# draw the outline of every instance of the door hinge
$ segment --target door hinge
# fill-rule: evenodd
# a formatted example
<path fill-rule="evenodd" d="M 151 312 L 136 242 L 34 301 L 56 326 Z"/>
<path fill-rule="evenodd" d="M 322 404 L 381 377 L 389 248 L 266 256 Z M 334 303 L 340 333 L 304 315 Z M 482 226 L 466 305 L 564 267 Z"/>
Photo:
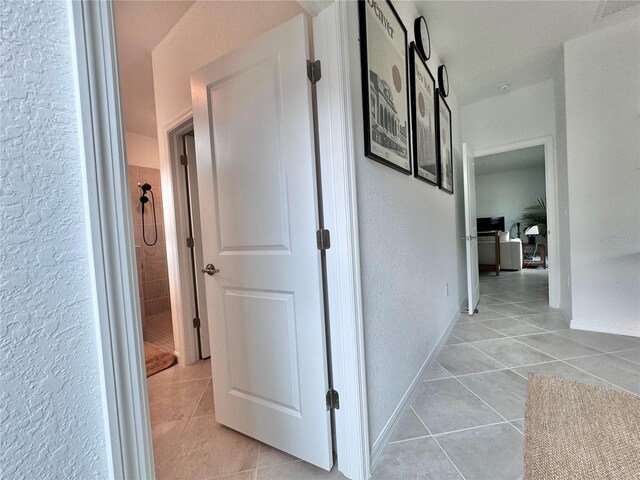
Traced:
<path fill-rule="evenodd" d="M 307 60 L 307 75 L 309 80 L 312 84 L 316 84 L 321 78 L 321 64 L 320 60 L 313 61 Z"/>
<path fill-rule="evenodd" d="M 318 229 L 317 232 L 317 248 L 320 250 L 326 250 L 330 248 L 330 231 L 326 229 Z"/>
<path fill-rule="evenodd" d="M 201 326 L 201 321 L 199 317 L 197 317 L 193 319 L 193 327 L 196 328 L 200 328 Z"/>
<path fill-rule="evenodd" d="M 190 237 L 186 239 L 186 243 L 188 248 L 194 248 L 194 241 L 193 237 Z"/>
<path fill-rule="evenodd" d="M 326 396 L 326 400 L 327 410 L 334 409 L 339 409 L 339 394 L 336 390 L 332 389 L 331 389 L 327 392 Z"/>
<path fill-rule="evenodd" d="M 180 164 L 184 166 L 187 166 L 188 164 L 188 159 L 186 155 L 180 155 Z"/>

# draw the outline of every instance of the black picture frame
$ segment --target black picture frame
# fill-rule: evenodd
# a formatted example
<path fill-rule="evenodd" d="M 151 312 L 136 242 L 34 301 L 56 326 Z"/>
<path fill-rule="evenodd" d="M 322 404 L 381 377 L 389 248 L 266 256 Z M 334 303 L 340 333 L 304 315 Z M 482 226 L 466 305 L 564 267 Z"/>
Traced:
<path fill-rule="evenodd" d="M 369 158 L 408 175 L 412 173 L 410 138 L 409 95 L 409 78 L 407 36 L 407 31 L 391 2 L 387 0 L 368 1 L 359 0 L 360 45 L 362 78 L 365 154 Z M 372 63 L 369 55 L 369 51 L 379 56 Z M 396 50 L 397 45 L 401 45 L 401 53 Z M 375 43 L 375 48 L 369 48 L 371 43 Z M 390 54 L 384 59 L 384 53 Z"/>
<path fill-rule="evenodd" d="M 453 158 L 452 135 L 452 130 L 451 111 L 439 88 L 436 93 L 436 107 L 438 150 L 439 188 L 451 194 L 454 194 Z M 448 119 L 448 127 L 442 123 L 444 118 Z"/>
<path fill-rule="evenodd" d="M 411 98 L 412 152 L 414 177 L 432 185 L 439 186 L 439 170 L 437 153 L 438 147 L 437 139 L 436 108 L 436 82 L 427 65 L 424 61 L 416 43 L 412 42 L 410 46 L 410 66 Z"/>

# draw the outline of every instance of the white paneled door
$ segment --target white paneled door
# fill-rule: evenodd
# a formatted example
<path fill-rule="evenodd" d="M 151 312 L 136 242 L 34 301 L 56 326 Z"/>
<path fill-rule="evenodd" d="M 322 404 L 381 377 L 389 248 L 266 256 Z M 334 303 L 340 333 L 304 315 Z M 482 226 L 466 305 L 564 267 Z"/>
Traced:
<path fill-rule="evenodd" d="M 321 259 L 316 240 L 318 225 L 318 200 L 316 187 L 311 86 L 307 78 L 308 34 L 305 17 L 299 16 L 265 34 L 249 44 L 203 67 L 191 76 L 204 263 L 211 264 L 210 274 L 204 273 L 210 330 L 216 421 L 325 469 L 332 467 L 330 414 L 325 406 L 328 384 L 323 305 Z"/>
<path fill-rule="evenodd" d="M 480 295 L 479 284 L 479 273 L 476 212 L 475 166 L 475 158 L 467 143 L 463 143 L 463 168 L 464 190 L 465 220 L 465 234 L 467 270 L 468 310 L 469 314 L 473 315 L 478 304 Z"/>

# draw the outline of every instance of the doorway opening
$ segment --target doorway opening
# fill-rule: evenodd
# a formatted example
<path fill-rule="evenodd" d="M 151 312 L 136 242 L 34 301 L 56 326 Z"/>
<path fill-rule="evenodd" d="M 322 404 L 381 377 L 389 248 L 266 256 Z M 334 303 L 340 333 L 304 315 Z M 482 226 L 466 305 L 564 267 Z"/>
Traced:
<path fill-rule="evenodd" d="M 537 299 L 554 308 L 558 308 L 560 301 L 560 251 L 558 243 L 556 169 L 552 137 L 544 137 L 486 149 L 474 153 L 474 189 L 475 225 L 478 232 L 491 230 L 492 234 L 478 234 L 478 263 L 490 271 L 483 274 L 485 282 L 489 281 L 493 271 L 493 282 L 505 282 L 512 278 L 514 282 L 532 282 L 533 286 L 523 289 L 531 292 L 542 289 L 548 293 Z"/>
<path fill-rule="evenodd" d="M 530 293 L 538 293 L 544 290 L 543 295 L 536 295 L 537 299 L 548 303 L 548 250 L 547 233 L 548 227 L 545 161 L 545 153 L 543 144 L 475 157 L 476 220 L 478 229 L 478 261 L 486 283 L 491 282 L 491 277 L 503 276 L 493 283 L 508 282 L 523 283 L 523 289 Z M 497 237 L 486 233 L 498 231 Z"/>
<path fill-rule="evenodd" d="M 176 230 L 177 198 L 171 191 L 173 183 L 169 134 L 190 115 L 192 74 L 200 67 L 207 69 L 217 59 L 222 67 L 231 69 L 230 74 L 212 82 L 209 74 L 218 71 L 208 69 L 200 79 L 202 88 L 193 102 L 199 193 L 209 197 L 198 202 L 215 215 L 200 223 L 203 227 L 217 222 L 220 227 L 219 189 L 222 184 L 236 201 L 229 205 L 256 205 L 264 210 L 266 203 L 258 201 L 261 193 L 275 193 L 267 199 L 284 209 L 302 209 L 302 203 L 285 195 L 290 188 L 317 201 L 313 136 L 311 80 L 307 78 L 307 64 L 315 59 L 309 54 L 310 15 L 319 34 L 314 39 L 315 48 L 327 62 L 324 74 L 333 80 L 318 87 L 318 120 L 319 150 L 325 152 L 320 184 L 325 202 L 325 227 L 331 233 L 296 227 L 292 215 L 282 214 L 280 219 L 289 229 L 278 229 L 271 211 L 265 219 L 248 209 L 249 215 L 230 215 L 227 209 L 222 223 L 233 228 L 220 235 L 203 232 L 202 237 L 210 241 L 209 249 L 216 239 L 226 250 L 213 247 L 216 265 L 204 266 L 207 305 L 222 316 L 252 314 L 256 329 L 240 322 L 225 322 L 235 331 L 230 334 L 228 327 L 221 335 L 211 334 L 211 339 L 233 339 L 240 348 L 228 349 L 232 359 L 216 346 L 214 357 L 226 359 L 232 375 L 214 374 L 221 384 L 227 379 L 233 380 L 232 388 L 222 392 L 274 410 L 274 415 L 291 414 L 290 426 L 269 426 L 269 416 L 248 412 L 232 413 L 250 427 L 268 427 L 263 431 L 278 437 L 269 441 L 235 426 L 254 442 L 270 443 L 283 450 L 295 450 L 296 456 L 327 469 L 332 465 L 331 418 L 335 417 L 336 447 L 340 461 L 340 470 L 352 478 L 368 478 L 370 459 L 368 444 L 366 389 L 364 374 L 361 298 L 359 276 L 356 210 L 351 200 L 355 195 L 352 140 L 348 134 L 351 117 L 347 92 L 348 77 L 342 75 L 348 38 L 343 27 L 347 17 L 346 7 L 342 3 L 291 2 L 277 4 L 253 3 L 250 14 L 262 19 L 249 27 L 256 29 L 251 45 L 246 44 L 248 31 L 244 30 L 236 45 L 232 42 L 198 43 L 193 49 L 193 34 L 201 31 L 207 34 L 217 31 L 211 24 L 212 19 L 228 26 L 236 23 L 226 15 L 247 19 L 246 5 L 226 4 L 225 16 L 204 14 L 203 10 L 219 8 L 218 2 L 196 2 L 192 4 L 180 3 L 176 26 L 181 25 L 187 42 L 177 41 L 172 31 L 172 41 L 159 46 L 187 48 L 190 55 L 171 55 L 165 76 L 157 72 L 154 58 L 152 73 L 157 125 L 155 129 L 162 173 L 164 225 L 170 285 L 179 284 L 178 256 L 181 232 Z M 127 95 L 122 76 L 136 76 L 137 69 L 117 68 L 115 48 L 116 41 L 113 3 L 82 1 L 73 4 L 73 25 L 83 123 L 86 127 L 84 147 L 87 182 L 95 187 L 98 201 L 89 208 L 98 308 L 104 388 L 111 442 L 112 466 L 115 477 L 150 478 L 154 467 L 152 444 L 154 416 L 149 414 L 148 391 L 144 376 L 142 338 L 131 211 L 127 208 L 131 195 L 127 183 L 127 170 L 124 136 L 132 117 L 120 109 L 133 96 Z M 297 243 L 300 239 L 316 259 L 313 268 L 304 268 L 317 284 L 317 309 L 298 310 L 298 306 L 310 303 L 303 297 L 281 288 L 272 296 L 266 288 L 235 288 L 227 283 L 231 275 L 243 274 L 246 270 L 225 265 L 225 257 L 232 251 L 238 262 L 256 252 L 286 260 L 286 247 L 298 254 L 303 251 Z M 203 380 L 215 390 L 216 383 L 200 377 L 206 361 L 190 363 L 184 354 L 181 360 L 190 366 L 178 365 L 150 378 L 149 386 L 193 366 L 182 380 L 161 386 L 168 396 L 159 403 L 179 417 L 183 415 L 174 400 L 199 401 L 205 397 L 183 389 L 190 380 Z M 270 148 L 260 148 L 260 158 L 265 158 L 265 151 L 272 156 L 266 164 L 293 169 L 283 176 L 293 182 L 274 190 L 272 182 L 257 182 L 256 188 L 247 190 L 247 198 L 238 197 L 236 189 L 227 188 L 243 178 L 256 178 L 266 167 L 258 162 L 250 146 L 256 143 L 256 136 Z M 244 167 L 242 162 L 230 161 L 231 170 L 222 171 L 228 177 L 221 182 L 220 160 L 224 160 L 218 150 L 226 135 L 220 136 L 220 127 L 235 129 L 236 140 L 230 143 L 250 153 L 251 167 L 239 173 L 232 170 Z M 277 95 L 277 101 L 266 101 L 268 108 L 258 111 L 264 118 L 269 108 L 279 110 L 277 115 L 271 115 L 262 128 L 247 128 L 253 117 L 244 115 L 243 121 L 227 122 L 220 115 L 226 111 L 240 118 L 242 112 L 257 112 L 250 96 Z M 327 257 L 327 298 L 335 323 L 327 339 L 321 321 L 309 322 L 310 315 L 321 320 L 323 302 L 320 251 L 333 246 Z M 274 333 L 259 323 L 260 318 L 279 316 L 296 322 L 281 322 L 281 327 L 296 334 L 280 337 L 289 341 L 289 351 L 295 351 L 295 355 L 286 355 L 286 348 L 274 348 Z M 191 442 L 176 447 L 174 435 L 170 435 L 174 443 L 168 452 L 180 455 L 179 464 L 170 471 L 180 472 L 181 465 L 187 468 L 194 459 Z M 144 40 L 154 37 L 161 40 L 172 27 L 165 25 L 163 34 L 153 33 L 148 22 L 152 17 L 167 19 L 173 15 L 160 15 L 154 10 L 152 15 L 144 15 Z M 330 341 L 336 391 L 328 391 L 327 356 Z M 306 475 L 303 470 L 314 467 L 297 459 L 287 463 L 296 478 Z M 218 409 L 220 395 L 215 394 L 215 416 L 211 425 L 226 424 L 224 409 Z M 214 447 L 225 443 L 215 441 L 196 460 L 218 460 Z M 250 455 L 249 471 L 260 470 L 261 446 Z M 203 419 L 193 420 L 192 408 L 186 418 L 170 420 L 191 422 L 198 437 Z M 255 375 L 243 365 L 243 359 L 259 371 L 275 367 L 275 375 Z M 217 287 L 227 302 L 224 310 L 210 301 Z M 247 232 L 258 234 L 252 241 L 268 240 L 275 243 L 244 244 L 242 235 Z M 296 417 L 327 433 L 295 428 Z M 214 164 L 211 156 L 200 155 L 202 145 L 216 146 Z M 296 218 L 318 220 L 319 210 L 313 209 Z M 189 336 L 174 328 L 174 341 L 177 346 Z M 317 345 L 313 348 L 298 342 L 310 333 Z M 290 368 L 292 375 L 283 374 L 282 364 L 295 361 L 300 363 Z M 217 86 L 229 87 L 216 94 L 214 105 L 207 104 Z M 143 9 L 150 5 L 143 2 L 117 2 Z M 243 333 L 250 334 L 255 342 L 237 342 Z M 174 295 L 171 287 L 171 307 L 181 301 L 181 295 Z M 292 282 L 291 292 L 311 284 Z M 271 302 L 270 310 L 248 307 L 258 307 L 266 301 Z M 211 182 L 211 166 L 216 168 L 215 185 Z M 275 161 L 284 151 L 289 161 Z M 276 74 L 272 77 L 259 74 L 266 69 Z M 257 88 L 245 88 L 247 82 L 257 82 Z M 310 150 L 310 155 L 300 155 L 299 148 Z M 210 113 L 218 117 L 212 129 Z M 294 270 L 276 269 L 268 271 L 290 273 Z M 189 16 L 186 27 L 179 15 Z M 205 428 L 207 434 L 215 434 L 215 428 Z M 188 430 L 176 425 L 174 433 Z M 288 201 L 278 203 L 276 194 Z M 129 27 L 136 23 L 127 15 Z M 194 59 L 193 55 L 206 55 L 204 59 Z M 333 128 L 336 120 L 344 128 Z M 218 135 L 213 139 L 205 140 L 209 134 Z M 344 145 L 343 149 L 333 149 L 333 145 Z M 257 222 L 246 221 L 251 214 Z M 278 47 L 284 51 L 264 51 Z M 220 425 L 221 432 L 232 432 Z M 268 228 L 255 229 L 257 223 Z M 172 314 L 174 327 L 178 316 Z M 192 23 L 203 24 L 198 30 Z M 334 417 L 330 411 L 339 408 Z M 180 61 L 189 63 L 179 68 Z M 146 90 L 137 88 L 138 95 Z M 286 388 L 289 381 L 294 388 Z"/>
<path fill-rule="evenodd" d="M 338 395 L 330 381 L 330 337 L 325 329 L 322 250 L 329 247 L 328 235 L 322 228 L 320 164 L 316 164 L 316 149 L 312 85 L 305 68 L 309 58 L 310 22 L 299 5 L 292 1 L 272 28 L 223 55 L 183 66 L 189 84 L 176 82 L 170 90 L 161 85 L 172 72 L 154 64 L 158 172 L 153 178 L 135 179 L 144 194 L 138 205 L 142 245 L 162 256 L 165 303 L 164 320 L 167 348 L 179 356 L 179 364 L 148 377 L 147 391 L 157 476 L 204 478 L 288 465 L 302 476 L 334 466 L 334 410 L 338 405 Z M 182 22 L 191 26 L 181 48 L 190 49 L 189 42 L 201 16 L 217 8 L 216 4 L 196 4 L 173 26 L 173 34 L 180 37 Z M 169 107 L 175 112 L 172 98 L 187 93 L 187 109 L 165 121 Z M 153 51 L 159 65 L 176 52 L 164 52 L 162 43 Z M 137 105 L 124 95 L 124 116 Z M 125 90 L 133 79 L 120 67 Z M 139 277 L 143 294 L 148 290 L 143 268 Z M 116 7 L 117 13 L 132 8 L 123 3 Z M 190 15 L 192 9 L 207 10 L 199 15 Z M 145 314 L 144 337 L 149 321 Z M 133 174 L 143 167 L 131 166 Z M 207 360 L 215 352 L 215 363 Z"/>

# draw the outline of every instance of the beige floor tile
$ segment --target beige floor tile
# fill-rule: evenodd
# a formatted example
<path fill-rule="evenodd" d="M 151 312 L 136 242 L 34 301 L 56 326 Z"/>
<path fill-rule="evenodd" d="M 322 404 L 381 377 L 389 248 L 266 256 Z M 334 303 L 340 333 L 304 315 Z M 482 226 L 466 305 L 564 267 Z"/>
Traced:
<path fill-rule="evenodd" d="M 186 419 L 177 421 L 160 423 L 153 426 L 152 430 L 155 470 L 157 480 L 167 479 L 171 478 L 173 465 L 176 454 L 176 447 L 179 441 L 181 435 L 188 422 Z"/>
<path fill-rule="evenodd" d="M 296 462 L 258 470 L 257 480 L 334 480 L 344 480 L 345 478 L 335 467 L 330 473 L 324 470 L 304 462 Z"/>
<path fill-rule="evenodd" d="M 166 383 L 172 383 L 197 379 L 207 379 L 211 378 L 211 364 L 209 359 L 196 362 L 187 366 L 180 365 L 176 365 L 153 376 L 148 378 L 148 385 L 154 385 Z"/>
<path fill-rule="evenodd" d="M 271 446 L 261 443 L 260 446 L 258 458 L 258 468 L 262 468 L 274 466 L 289 463 L 301 461 L 301 460 Z"/>
<path fill-rule="evenodd" d="M 257 472 L 254 469 L 249 471 L 241 472 L 229 475 L 225 475 L 213 477 L 204 480 L 255 480 Z"/>
<path fill-rule="evenodd" d="M 190 419 L 177 446 L 177 455 L 174 463 L 173 474 L 174 478 L 195 479 L 202 479 L 242 472 L 257 468 L 258 442 L 248 437 L 216 423 L 215 416 L 209 415 Z"/>
<path fill-rule="evenodd" d="M 461 477 L 454 466 L 449 460 L 433 438 L 424 438 L 388 445 L 373 473 L 372 480 L 401 480 L 416 479 L 425 480 L 430 479 L 435 480 L 460 479 Z"/>
<path fill-rule="evenodd" d="M 200 379 L 184 382 L 153 385 L 148 385 L 149 403 L 152 425 L 164 422 L 181 420 L 190 418 L 208 383 L 208 379 Z"/>
<path fill-rule="evenodd" d="M 393 442 L 418 438 L 428 436 L 429 433 L 415 413 L 411 408 L 407 408 L 402 416 L 391 437 L 389 442 Z"/>
<path fill-rule="evenodd" d="M 214 401 L 213 390 L 213 385 L 210 379 L 209 382 L 192 416 L 195 417 L 206 415 L 210 415 L 215 413 Z"/>

